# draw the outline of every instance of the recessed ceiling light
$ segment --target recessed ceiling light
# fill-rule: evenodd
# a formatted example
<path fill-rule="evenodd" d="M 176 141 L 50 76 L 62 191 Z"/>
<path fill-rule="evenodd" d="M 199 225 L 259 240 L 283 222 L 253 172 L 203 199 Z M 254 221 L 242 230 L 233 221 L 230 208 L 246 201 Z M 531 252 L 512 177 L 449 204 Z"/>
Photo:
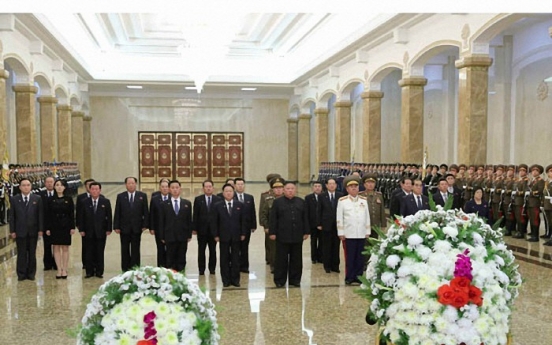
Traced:
<path fill-rule="evenodd" d="M 127 85 L 127 88 L 130 89 L 141 89 L 144 87 L 140 85 Z"/>
<path fill-rule="evenodd" d="M 243 91 L 255 91 L 258 89 L 255 87 L 244 87 L 240 89 Z"/>
<path fill-rule="evenodd" d="M 197 90 L 197 87 L 193 86 L 189 86 L 185 87 L 185 90 Z"/>

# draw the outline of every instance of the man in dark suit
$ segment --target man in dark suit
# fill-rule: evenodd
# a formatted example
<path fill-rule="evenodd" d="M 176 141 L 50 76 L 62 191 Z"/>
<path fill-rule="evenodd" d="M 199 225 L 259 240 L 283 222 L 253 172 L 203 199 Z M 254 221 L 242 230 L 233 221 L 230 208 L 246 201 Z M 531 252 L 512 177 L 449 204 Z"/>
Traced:
<path fill-rule="evenodd" d="M 290 285 L 299 287 L 302 275 L 302 253 L 303 241 L 307 239 L 310 229 L 308 222 L 308 215 L 306 209 L 306 205 L 304 200 L 296 196 L 296 185 L 292 182 L 286 182 L 284 186 L 284 196 L 274 200 L 270 213 L 270 227 L 269 229 L 270 239 L 276 241 L 276 253 L 274 279 L 275 286 L 279 288 L 284 286 L 288 281 Z"/>
<path fill-rule="evenodd" d="M 401 205 L 401 210 L 400 214 L 404 217 L 414 214 L 420 210 L 429 210 L 429 198 L 422 194 L 423 188 L 423 182 L 417 178 L 413 183 L 412 194 L 404 196 Z"/>
<path fill-rule="evenodd" d="M 340 241 L 337 234 L 336 213 L 338 201 L 343 195 L 341 192 L 336 191 L 337 187 L 337 182 L 333 177 L 327 180 L 326 185 L 327 191 L 321 194 L 319 204 L 319 225 L 318 229 L 322 231 L 322 255 L 325 272 L 330 273 L 331 271 L 339 273 L 340 257 L 340 248 L 339 250 Z"/>
<path fill-rule="evenodd" d="M 40 196 L 30 193 L 32 188 L 31 181 L 27 178 L 22 178 L 19 186 L 21 193 L 14 196 L 10 199 L 9 220 L 11 237 L 16 240 L 17 252 L 17 267 L 16 269 L 19 281 L 27 279 L 34 280 L 36 272 L 36 249 L 38 237 L 43 235 L 44 227 L 44 219 L 42 199 Z"/>
<path fill-rule="evenodd" d="M 232 178 L 227 178 L 223 186 L 227 184 L 230 184 L 233 188 L 234 186 L 234 179 Z M 222 190 L 221 192 L 216 195 L 222 200 L 223 198 L 224 200 L 223 192 Z"/>
<path fill-rule="evenodd" d="M 84 181 L 84 185 L 86 192 L 78 195 L 76 199 L 76 204 L 75 208 L 76 212 L 76 219 L 77 223 L 76 224 L 79 231 L 83 224 L 79 224 L 79 219 L 83 219 L 80 215 L 81 209 L 84 201 L 90 197 L 90 184 L 95 181 L 92 179 L 88 179 Z M 82 268 L 85 269 L 86 253 L 86 249 L 85 240 L 82 236 L 81 256 L 82 264 Z"/>
<path fill-rule="evenodd" d="M 220 264 L 221 276 L 224 287 L 229 287 L 230 284 L 236 287 L 240 287 L 240 259 L 239 254 L 240 248 L 240 244 L 245 238 L 247 231 L 244 210 L 244 205 L 240 202 L 234 199 L 234 187 L 229 184 L 225 184 L 223 188 L 223 194 L 224 200 L 218 203 L 214 207 L 213 224 L 213 236 L 217 242 L 220 242 Z"/>
<path fill-rule="evenodd" d="M 249 245 L 251 234 L 257 229 L 257 222 L 254 197 L 252 195 L 245 193 L 245 180 L 241 178 L 234 179 L 235 192 L 234 199 L 240 201 L 244 206 L 244 218 L 246 229 L 247 229 L 245 239 L 240 242 L 240 271 L 244 273 L 249 273 Z"/>
<path fill-rule="evenodd" d="M 192 236 L 192 207 L 191 202 L 180 197 L 181 189 L 180 181 L 174 180 L 169 183 L 171 198 L 162 203 L 162 212 L 159 221 L 160 235 L 162 240 L 165 244 L 167 249 L 167 267 L 180 272 L 184 270 L 186 265 L 186 256 L 188 244 Z"/>
<path fill-rule="evenodd" d="M 81 224 L 79 231 L 84 241 L 84 246 L 86 246 L 86 260 L 85 264 L 86 270 L 86 274 L 85 278 L 89 278 L 95 275 L 97 278 L 103 278 L 104 268 L 104 254 L 107 236 L 111 235 L 112 229 L 112 209 L 110 201 L 108 199 L 101 197 L 101 184 L 97 182 L 91 182 L 87 188 L 91 195 L 82 202 L 77 223 Z"/>
<path fill-rule="evenodd" d="M 462 207 L 462 191 L 461 189 L 457 187 L 456 179 L 454 175 L 455 174 L 449 173 L 445 176 L 445 178 L 447 182 L 447 191 L 449 195 L 453 197 L 453 201 L 452 208 L 455 209 L 461 209 Z M 502 192 L 499 189 L 498 193 Z M 452 165 L 451 168 L 452 170 Z"/>
<path fill-rule="evenodd" d="M 212 220 L 213 216 L 214 205 L 221 201 L 222 199 L 213 194 L 214 188 L 214 184 L 212 180 L 205 180 L 202 184 L 204 194 L 198 196 L 194 199 L 193 210 L 193 219 L 192 234 L 197 235 L 198 247 L 198 266 L 200 275 L 204 275 L 206 264 L 206 257 L 205 253 L 208 246 L 209 250 L 209 258 L 208 267 L 211 274 L 215 273 L 217 257 L 216 250 L 216 242 L 213 236 L 211 227 L 213 226 Z"/>
<path fill-rule="evenodd" d="M 149 224 L 150 234 L 154 235 L 156 244 L 157 252 L 157 267 L 166 267 L 166 246 L 161 240 L 159 228 L 159 219 L 161 215 L 162 207 L 162 203 L 168 200 L 170 196 L 169 193 L 169 179 L 161 179 L 159 186 L 159 191 L 152 194 L 150 205 Z"/>
<path fill-rule="evenodd" d="M 395 189 L 391 195 L 389 203 L 389 214 L 393 220 L 396 218 L 395 215 L 401 215 L 401 204 L 405 196 L 411 194 L 412 190 L 412 179 L 407 176 L 402 176 L 400 183 L 400 188 Z"/>
<path fill-rule="evenodd" d="M 322 234 L 317 226 L 319 223 L 319 199 L 322 192 L 322 182 L 317 181 L 312 184 L 312 193 L 305 196 L 305 203 L 306 201 L 310 230 L 311 254 L 311 259 L 313 264 L 320 263 L 322 262 Z"/>
<path fill-rule="evenodd" d="M 439 181 L 437 186 L 438 190 L 432 196 L 435 203 L 437 205 L 444 207 L 447 202 L 449 198 L 453 198 L 453 205 L 454 203 L 454 198 L 453 194 L 449 194 L 448 189 L 448 184 L 446 179 L 442 177 Z M 450 207 L 454 208 L 454 205 Z"/>
<path fill-rule="evenodd" d="M 52 176 L 47 176 L 44 180 L 45 189 L 40 191 L 39 194 L 41 196 L 45 217 L 47 217 L 48 212 L 48 202 L 50 198 L 54 196 L 55 192 L 54 188 L 55 178 Z M 44 256 L 43 261 L 45 271 L 53 269 L 57 271 L 57 268 L 52 251 L 51 235 L 49 237 L 46 233 L 43 237 L 44 252 Z"/>
<path fill-rule="evenodd" d="M 114 219 L 113 224 L 115 232 L 120 235 L 121 247 L 121 265 L 123 272 L 130 270 L 133 266 L 140 266 L 140 252 L 141 234 L 147 228 L 149 219 L 147 197 L 145 193 L 136 190 L 137 179 L 134 176 L 125 178 L 126 191 L 117 195 Z"/>

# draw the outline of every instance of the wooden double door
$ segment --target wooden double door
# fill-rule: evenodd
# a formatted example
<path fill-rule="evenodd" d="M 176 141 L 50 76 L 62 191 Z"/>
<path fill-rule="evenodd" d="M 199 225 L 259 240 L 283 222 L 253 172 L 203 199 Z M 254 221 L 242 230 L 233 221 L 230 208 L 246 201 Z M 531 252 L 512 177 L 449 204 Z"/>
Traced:
<path fill-rule="evenodd" d="M 200 183 L 207 179 L 211 179 L 215 182 L 223 182 L 228 178 L 243 177 L 243 132 L 238 132 L 139 132 L 139 161 L 140 179 L 142 184 L 157 184 L 161 178 L 176 179 L 183 183 Z"/>

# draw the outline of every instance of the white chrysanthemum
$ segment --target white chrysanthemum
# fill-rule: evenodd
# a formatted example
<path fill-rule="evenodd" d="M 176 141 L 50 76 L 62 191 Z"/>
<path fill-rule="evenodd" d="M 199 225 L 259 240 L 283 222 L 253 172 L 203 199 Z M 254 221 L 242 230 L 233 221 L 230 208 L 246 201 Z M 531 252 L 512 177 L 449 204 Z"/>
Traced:
<path fill-rule="evenodd" d="M 415 247 L 423 243 L 423 239 L 420 235 L 416 234 L 413 234 L 408 237 L 408 246 L 411 247 Z"/>
<path fill-rule="evenodd" d="M 458 230 L 456 227 L 450 226 L 446 226 L 442 228 L 444 234 L 451 238 L 457 238 L 458 234 Z"/>
<path fill-rule="evenodd" d="M 386 261 L 386 265 L 389 267 L 394 269 L 400 263 L 401 259 L 398 255 L 391 255 L 387 257 Z"/>

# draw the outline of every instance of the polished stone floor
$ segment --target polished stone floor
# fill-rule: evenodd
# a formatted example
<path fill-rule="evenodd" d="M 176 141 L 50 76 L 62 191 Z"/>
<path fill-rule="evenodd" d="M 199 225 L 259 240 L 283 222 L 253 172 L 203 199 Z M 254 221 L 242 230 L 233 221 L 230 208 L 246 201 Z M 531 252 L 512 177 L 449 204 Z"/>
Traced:
<path fill-rule="evenodd" d="M 304 268 L 301 288 L 276 289 L 264 260 L 264 236 L 261 228 L 253 234 L 250 247 L 251 265 L 249 274 L 242 274 L 241 288 L 223 288 L 218 269 L 215 275 L 198 276 L 197 261 L 197 243 L 194 238 L 190 244 L 188 254 L 187 276 L 205 289 L 217 306 L 219 323 L 223 329 L 221 344 L 233 345 L 238 344 L 293 345 L 305 344 L 374 344 L 376 329 L 363 322 L 368 303 L 354 292 L 357 288 L 344 285 L 344 264 L 342 259 L 341 273 L 326 274 L 320 264 L 311 265 L 309 239 L 304 244 L 303 256 Z M 116 234 L 112 234 L 108 240 L 106 251 L 106 270 L 104 278 L 83 279 L 80 258 L 81 240 L 75 235 L 71 249 L 69 278 L 65 280 L 55 280 L 55 271 L 43 271 L 41 262 L 42 254 L 41 242 L 38 250 L 39 266 L 36 281 L 18 282 L 15 272 L 15 259 L 9 254 L 13 252 L 13 244 L 4 244 L 8 229 L 4 225 L 0 230 L 0 257 L 5 259 L 0 265 L 0 345 L 36 344 L 61 345 L 75 344 L 75 339 L 70 333 L 79 323 L 90 297 L 102 283 L 120 272 L 119 240 Z M 548 247 L 519 240 L 508 239 L 509 243 L 519 259 L 520 270 L 525 281 L 514 312 L 511 326 L 515 345 L 552 345 L 552 249 Z M 142 239 L 142 265 L 155 265 L 155 245 L 153 237 L 144 232 Z M 122 191 L 121 186 L 104 186 L 103 194 L 114 202 L 116 193 Z M 260 184 L 248 185 L 248 191 L 256 197 L 267 187 Z M 184 197 L 199 194 L 198 187 L 184 189 Z M 308 190 L 301 189 L 302 195 Z"/>

